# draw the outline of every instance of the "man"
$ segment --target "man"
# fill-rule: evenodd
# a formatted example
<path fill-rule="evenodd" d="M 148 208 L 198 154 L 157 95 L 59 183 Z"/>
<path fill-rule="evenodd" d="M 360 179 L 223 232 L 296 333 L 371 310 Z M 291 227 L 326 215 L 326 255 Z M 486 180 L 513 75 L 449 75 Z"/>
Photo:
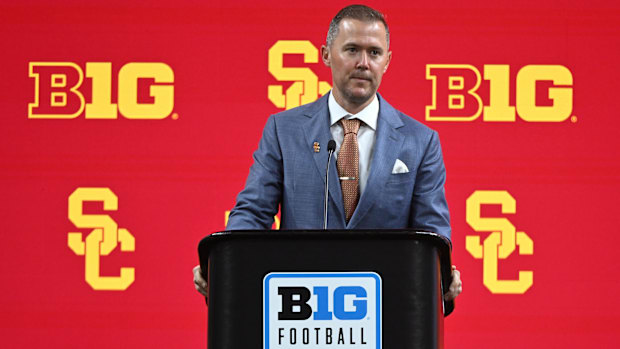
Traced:
<path fill-rule="evenodd" d="M 445 170 L 437 133 L 392 107 L 377 93 L 383 74 L 387 71 L 392 55 L 389 49 L 389 30 L 382 14 L 364 5 L 352 5 L 342 9 L 332 20 L 325 45 L 321 49 L 322 60 L 332 70 L 333 86 L 331 92 L 315 102 L 274 115 L 268 119 L 245 186 L 229 216 L 227 230 L 254 229 L 269 229 L 280 205 L 281 215 L 281 229 L 320 229 L 323 222 L 324 177 L 327 161 L 327 144 L 330 139 L 336 140 L 336 166 L 330 166 L 329 207 L 329 229 L 415 228 L 429 230 L 450 238 L 449 214 L 444 192 Z M 459 272 L 453 266 L 453 281 L 445 298 L 453 299 L 463 290 Z M 196 290 L 206 296 L 207 285 L 201 274 L 200 266 L 193 268 Z"/>

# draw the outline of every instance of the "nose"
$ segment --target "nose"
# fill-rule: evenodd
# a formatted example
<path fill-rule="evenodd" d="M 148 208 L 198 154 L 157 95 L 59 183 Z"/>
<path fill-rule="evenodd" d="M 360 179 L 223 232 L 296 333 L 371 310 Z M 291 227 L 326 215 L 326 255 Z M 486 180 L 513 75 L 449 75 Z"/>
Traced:
<path fill-rule="evenodd" d="M 358 69 L 366 70 L 369 69 L 369 60 L 368 53 L 365 51 L 361 51 L 356 67 Z"/>

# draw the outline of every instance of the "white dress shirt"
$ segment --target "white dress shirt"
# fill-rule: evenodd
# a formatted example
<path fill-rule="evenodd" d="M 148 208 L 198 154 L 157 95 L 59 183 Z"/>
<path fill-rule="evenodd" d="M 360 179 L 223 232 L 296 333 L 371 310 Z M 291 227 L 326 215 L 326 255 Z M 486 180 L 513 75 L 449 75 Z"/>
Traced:
<path fill-rule="evenodd" d="M 371 103 L 358 113 L 354 115 L 349 114 L 342 106 L 341 107 L 330 92 L 328 99 L 328 105 L 330 116 L 330 131 L 336 144 L 335 156 L 337 156 L 344 137 L 343 127 L 338 121 L 343 118 L 348 119 L 358 119 L 362 121 L 357 135 L 359 150 L 359 179 L 360 196 L 364 192 L 370 171 L 370 165 L 372 160 L 374 147 L 376 136 L 376 131 L 379 108 L 379 102 L 376 93 Z"/>

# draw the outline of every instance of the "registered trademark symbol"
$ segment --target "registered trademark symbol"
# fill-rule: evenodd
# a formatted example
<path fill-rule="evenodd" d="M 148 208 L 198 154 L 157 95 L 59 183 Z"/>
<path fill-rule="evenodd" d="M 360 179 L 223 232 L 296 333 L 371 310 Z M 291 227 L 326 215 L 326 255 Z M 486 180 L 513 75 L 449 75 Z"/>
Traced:
<path fill-rule="evenodd" d="M 578 119 L 577 116 L 573 115 L 572 117 L 571 115 L 571 122 L 576 123 Z"/>
<path fill-rule="evenodd" d="M 178 112 L 177 114 L 176 112 L 171 115 L 171 116 L 173 120 L 177 120 L 179 117 Z"/>

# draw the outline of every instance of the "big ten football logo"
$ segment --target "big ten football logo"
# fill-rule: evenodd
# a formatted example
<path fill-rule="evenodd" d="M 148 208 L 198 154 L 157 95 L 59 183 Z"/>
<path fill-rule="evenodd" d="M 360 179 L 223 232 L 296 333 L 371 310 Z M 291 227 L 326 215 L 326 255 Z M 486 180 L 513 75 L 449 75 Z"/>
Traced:
<path fill-rule="evenodd" d="M 272 225 L 272 229 L 276 230 L 280 229 L 280 217 L 278 212 L 278 215 L 274 216 L 274 222 Z M 231 211 L 227 210 L 228 211 L 225 211 L 224 223 L 224 227 L 226 227 L 227 226 L 230 214 Z"/>
<path fill-rule="evenodd" d="M 117 224 L 109 215 L 91 214 L 83 214 L 84 202 L 91 201 L 102 202 L 104 211 L 116 211 L 118 207 L 118 197 L 108 188 L 93 188 L 79 187 L 68 198 L 68 219 L 79 229 L 95 228 L 83 240 L 81 232 L 68 232 L 68 246 L 75 254 L 85 256 L 85 281 L 95 290 L 125 290 L 135 281 L 135 268 L 121 267 L 119 276 L 100 276 L 100 264 L 101 256 L 107 256 L 120 244 L 120 250 L 126 252 L 135 252 L 135 238 L 127 229 L 119 228 Z"/>
<path fill-rule="evenodd" d="M 510 105 L 511 92 L 510 65 L 484 65 L 483 77 L 475 66 L 464 64 L 427 64 L 426 69 L 426 79 L 432 81 L 432 103 L 426 106 L 425 117 L 427 121 L 473 121 L 483 114 L 483 120 L 493 122 L 515 122 L 517 113 L 522 120 L 529 122 L 560 122 L 570 118 L 575 123 L 577 116 L 571 116 L 573 105 L 573 77 L 569 69 L 561 65 L 527 65 L 521 68 L 516 75 L 514 105 Z M 483 79 L 488 81 L 488 99 L 484 101 L 478 90 Z"/>
<path fill-rule="evenodd" d="M 310 68 L 304 67 L 284 67 L 284 56 L 294 54 L 303 55 L 304 63 L 318 63 L 319 59 L 319 51 L 310 41 L 304 40 L 279 40 L 269 49 L 268 58 L 268 70 L 277 81 L 283 81 L 294 82 L 283 92 L 283 85 L 268 85 L 268 99 L 278 108 L 290 109 L 308 103 L 315 101 L 319 95 L 323 95 L 331 89 L 330 83 L 323 81 L 319 81 L 318 77 Z"/>
<path fill-rule="evenodd" d="M 381 326 L 381 280 L 378 274 L 371 272 L 340 272 L 308 273 L 304 272 L 282 273 L 275 272 L 267 275 L 264 280 L 264 330 L 265 348 L 327 348 L 331 347 L 346 348 L 380 348 Z"/>
<path fill-rule="evenodd" d="M 466 220 L 472 229 L 478 232 L 491 232 L 481 245 L 479 235 L 466 235 L 466 249 L 474 258 L 483 260 L 483 283 L 493 294 L 524 294 L 533 284 L 533 271 L 519 271 L 517 280 L 499 280 L 498 275 L 498 260 L 508 258 L 518 247 L 519 255 L 533 255 L 533 241 L 526 233 L 521 231 L 517 232 L 515 226 L 506 218 L 498 218 L 481 217 L 481 205 L 500 205 L 503 214 L 514 214 L 516 210 L 516 200 L 506 191 L 486 191 L 480 190 L 474 192 L 466 201 Z"/>
<path fill-rule="evenodd" d="M 174 72 L 166 63 L 128 63 L 122 66 L 118 72 L 117 89 L 113 88 L 112 67 L 111 62 L 87 62 L 84 71 L 77 63 L 67 62 L 29 62 L 29 77 L 34 78 L 34 102 L 28 104 L 28 119 L 73 119 L 84 113 L 85 119 L 118 119 L 118 113 L 129 119 L 163 119 L 170 115 L 174 106 Z M 117 93 L 116 104 L 112 100 L 113 90 Z M 90 92 L 84 83 L 86 77 L 90 83 Z M 90 97 L 89 103 L 85 98 Z"/>
<path fill-rule="evenodd" d="M 308 319 L 312 316 L 314 320 L 332 320 L 334 317 L 341 320 L 359 320 L 364 318 L 367 313 L 367 293 L 364 287 L 358 286 L 342 286 L 335 288 L 331 300 L 328 287 L 324 286 L 313 286 L 313 295 L 317 297 L 317 308 L 314 313 L 308 302 L 311 297 L 310 289 L 303 287 L 278 287 L 278 294 L 282 297 L 281 310 L 278 314 L 278 320 L 304 320 Z M 352 301 L 354 310 L 348 312 L 345 308 L 345 296 L 352 296 L 356 298 Z M 333 312 L 327 310 L 330 299 L 333 303 Z"/>

